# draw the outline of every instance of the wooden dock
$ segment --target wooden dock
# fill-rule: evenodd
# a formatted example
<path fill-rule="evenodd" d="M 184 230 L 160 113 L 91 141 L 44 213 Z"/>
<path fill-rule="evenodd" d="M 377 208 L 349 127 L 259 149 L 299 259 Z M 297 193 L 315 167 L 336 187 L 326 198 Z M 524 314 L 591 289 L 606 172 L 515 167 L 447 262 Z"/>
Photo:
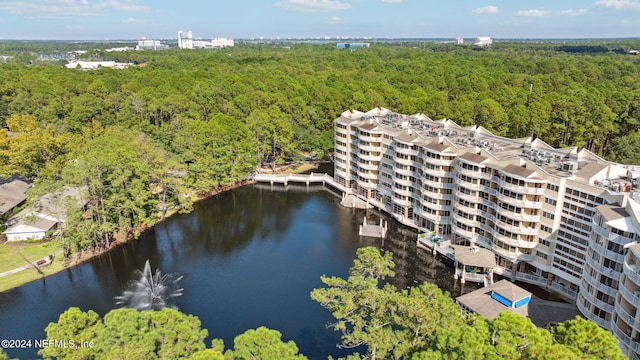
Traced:
<path fill-rule="evenodd" d="M 379 224 L 369 224 L 366 217 L 365 217 L 362 224 L 359 228 L 359 235 L 362 236 L 381 238 L 385 238 L 387 231 L 388 227 L 385 221 L 383 226 L 383 221 L 381 218 Z"/>

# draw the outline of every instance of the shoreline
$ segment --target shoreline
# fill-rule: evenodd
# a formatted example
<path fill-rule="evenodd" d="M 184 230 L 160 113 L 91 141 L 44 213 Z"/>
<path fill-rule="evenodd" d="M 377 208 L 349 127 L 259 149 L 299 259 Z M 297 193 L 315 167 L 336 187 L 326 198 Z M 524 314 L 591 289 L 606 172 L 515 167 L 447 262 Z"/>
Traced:
<path fill-rule="evenodd" d="M 114 240 L 108 248 L 97 250 L 86 249 L 78 253 L 74 253 L 66 260 L 59 256 L 59 259 L 53 260 L 58 262 L 62 267 L 55 270 L 42 276 L 38 275 L 29 280 L 3 290 L 0 293 L 5 293 L 37 280 L 43 280 L 48 277 L 66 270 L 83 264 L 93 259 L 101 256 L 129 242 L 138 240 L 138 236 L 123 240 L 121 236 L 115 233 Z M 244 180 L 232 184 L 220 187 L 210 191 L 198 194 L 191 204 L 193 204 L 228 191 L 239 188 L 243 186 L 254 184 L 254 180 Z M 159 218 L 157 222 L 150 226 L 141 228 L 140 235 L 164 221 L 179 213 L 179 211 L 174 211 L 162 218 Z M 39 269 L 45 272 L 50 269 L 48 266 Z M 26 269 L 23 271 L 34 270 L 32 269 Z"/>
<path fill-rule="evenodd" d="M 179 211 L 174 211 L 157 220 L 157 222 L 150 226 L 140 227 L 140 233 L 138 237 L 132 237 L 123 240 L 122 237 L 117 234 L 114 235 L 114 240 L 108 248 L 102 249 L 97 251 L 86 249 L 76 255 L 76 260 L 69 261 L 62 270 L 75 266 L 80 265 L 92 259 L 100 256 L 120 246 L 136 240 L 144 233 L 166 220 L 179 213 Z M 198 194 L 192 204 L 194 204 L 225 192 L 239 188 L 246 185 L 250 185 L 256 182 L 252 180 L 243 180 L 243 181 L 224 186 L 210 191 Z M 75 256 L 71 255 L 70 259 Z M 53 275 L 54 273 L 46 275 Z"/>
<path fill-rule="evenodd" d="M 33 278 L 30 279 L 0 291 L 0 293 L 5 293 L 37 280 L 44 280 L 45 278 L 63 271 L 83 264 L 106 253 L 132 241 L 136 241 L 139 237 L 134 237 L 123 240 L 119 234 L 114 234 L 114 240 L 108 248 L 97 250 L 86 249 L 78 253 L 74 253 L 66 260 L 61 257 L 55 260 L 52 264 L 56 263 L 63 266 L 49 273 L 45 270 L 51 269 L 49 266 L 41 268 L 46 274 L 42 276 L 34 274 Z M 209 191 L 198 193 L 192 203 L 194 204 L 225 192 L 239 188 L 243 186 L 255 184 L 255 180 L 243 180 L 229 185 L 219 187 Z M 179 213 L 179 211 L 174 211 L 167 214 L 164 218 L 160 217 L 153 225 L 146 227 L 140 229 L 140 235 L 164 221 Z M 305 166 L 300 166 L 300 168 L 289 172 L 301 173 L 310 169 L 317 168 L 321 162 L 315 162 Z M 291 165 L 284 165 L 275 170 L 291 169 Z"/>

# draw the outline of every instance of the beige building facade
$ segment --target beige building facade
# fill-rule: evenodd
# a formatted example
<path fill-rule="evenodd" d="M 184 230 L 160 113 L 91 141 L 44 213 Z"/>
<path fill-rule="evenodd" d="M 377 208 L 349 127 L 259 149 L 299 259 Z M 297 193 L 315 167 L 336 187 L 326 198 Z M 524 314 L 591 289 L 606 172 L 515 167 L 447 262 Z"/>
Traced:
<path fill-rule="evenodd" d="M 334 180 L 371 204 L 390 214 L 400 222 L 424 232 L 436 233 L 451 244 L 480 246 L 493 251 L 496 257 L 496 273 L 552 291 L 575 303 L 586 317 L 613 331 L 630 356 L 636 356 L 640 334 L 635 338 L 635 323 L 627 324 L 640 303 L 640 272 L 633 277 L 624 275 L 632 253 L 626 249 L 640 239 L 639 203 L 640 193 L 636 189 L 639 173 L 637 168 L 607 161 L 588 151 L 574 147 L 554 148 L 541 139 L 527 138 L 513 139 L 497 136 L 480 126 L 462 127 L 449 119 L 433 120 L 423 114 L 405 115 L 377 108 L 368 112 L 346 111 L 335 122 L 335 163 Z M 632 283 L 639 289 L 637 301 L 624 302 L 621 279 Z M 617 333 L 612 324 L 620 324 Z M 623 316 L 616 309 L 625 309 Z M 625 334 L 628 338 L 620 338 L 619 333 Z"/>

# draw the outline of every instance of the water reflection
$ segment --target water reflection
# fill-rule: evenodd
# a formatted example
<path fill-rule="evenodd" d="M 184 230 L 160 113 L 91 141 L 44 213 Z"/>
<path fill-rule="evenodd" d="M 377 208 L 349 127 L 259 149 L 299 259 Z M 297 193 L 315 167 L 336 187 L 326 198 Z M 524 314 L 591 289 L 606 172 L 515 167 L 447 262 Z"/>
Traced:
<path fill-rule="evenodd" d="M 457 295 L 461 287 L 453 288 L 452 270 L 429 253 L 416 249 L 414 232 L 400 226 L 379 212 L 348 209 L 339 206 L 339 198 L 317 187 L 286 187 L 255 186 L 240 188 L 197 203 L 192 213 L 172 217 L 142 235 L 139 240 L 117 248 L 87 263 L 40 281 L 0 294 L 0 338 L 43 338 L 45 327 L 69 307 L 76 306 L 86 311 L 92 309 L 102 315 L 115 307 L 113 300 L 122 291 L 136 269 L 141 269 L 148 258 L 152 268 L 159 268 L 168 273 L 179 273 L 185 277 L 179 282 L 185 293 L 174 302 L 181 311 L 198 316 L 211 337 L 222 338 L 229 346 L 235 336 L 250 328 L 265 326 L 281 331 L 285 340 L 294 339 L 302 353 L 313 359 L 326 359 L 328 355 L 345 356 L 346 352 L 337 350 L 338 335 L 324 325 L 333 319 L 328 312 L 309 298 L 312 288 L 323 286 L 319 278 L 322 274 L 346 277 L 358 247 L 373 245 L 393 252 L 397 276 L 390 281 L 401 289 L 425 281 L 433 282 Z M 389 222 L 389 231 L 386 240 L 359 237 L 357 231 L 365 216 L 372 221 L 381 217 Z M 37 358 L 35 349 L 9 352 L 10 357 Z"/>

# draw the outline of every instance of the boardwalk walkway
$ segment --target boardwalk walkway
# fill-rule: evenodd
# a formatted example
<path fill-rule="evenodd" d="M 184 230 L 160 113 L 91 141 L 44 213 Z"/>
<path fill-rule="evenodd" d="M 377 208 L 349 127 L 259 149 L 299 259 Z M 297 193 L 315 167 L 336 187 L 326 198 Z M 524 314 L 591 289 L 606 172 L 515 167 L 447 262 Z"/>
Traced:
<path fill-rule="evenodd" d="M 281 184 L 288 185 L 288 183 L 299 183 L 308 185 L 310 184 L 321 183 L 323 184 L 328 183 L 337 188 L 344 188 L 333 181 L 332 177 L 326 174 L 277 174 L 257 173 L 253 179 L 257 182 L 265 182 L 273 184 Z"/>
<path fill-rule="evenodd" d="M 253 180 L 259 183 L 282 184 L 286 186 L 290 183 L 304 184 L 308 185 L 313 184 L 318 184 L 327 185 L 339 191 L 343 194 L 347 194 L 351 193 L 351 190 L 340 184 L 335 181 L 332 176 L 323 173 L 319 174 L 275 174 L 259 173 L 253 176 Z"/>

